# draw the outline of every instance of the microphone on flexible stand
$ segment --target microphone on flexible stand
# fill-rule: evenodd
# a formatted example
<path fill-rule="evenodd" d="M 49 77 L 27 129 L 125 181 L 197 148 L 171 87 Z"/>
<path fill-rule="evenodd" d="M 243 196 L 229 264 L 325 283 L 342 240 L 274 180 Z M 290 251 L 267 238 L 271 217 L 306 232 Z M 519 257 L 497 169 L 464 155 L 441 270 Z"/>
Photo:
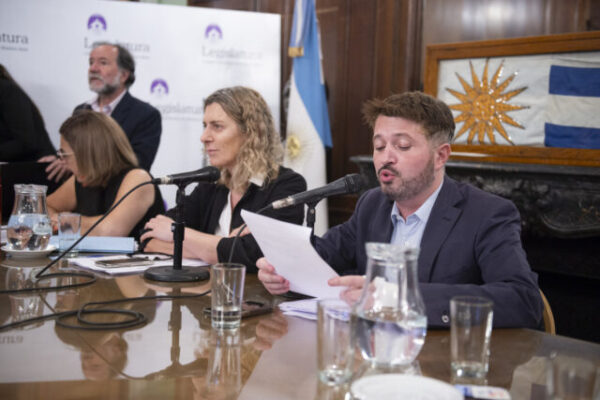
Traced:
<path fill-rule="evenodd" d="M 209 279 L 209 273 L 206 269 L 198 267 L 192 267 L 182 266 L 182 249 L 184 238 L 184 234 L 185 224 L 183 220 L 184 214 L 184 206 L 185 188 L 189 183 L 196 182 L 214 182 L 220 178 L 220 170 L 215 167 L 209 166 L 204 168 L 194 171 L 170 175 L 160 178 L 153 179 L 152 183 L 159 184 L 176 184 L 178 187 L 176 195 L 175 220 L 172 225 L 174 247 L 173 256 L 173 266 L 167 266 L 155 267 L 147 269 L 144 274 L 144 278 L 155 281 L 168 282 L 191 282 Z"/>
<path fill-rule="evenodd" d="M 279 209 L 299 204 L 307 204 L 308 208 L 306 218 L 307 227 L 313 228 L 315 220 L 315 207 L 318 202 L 324 198 L 336 195 L 357 193 L 364 189 L 368 182 L 362 174 L 349 174 L 328 184 L 320 187 L 299 193 L 273 202 L 257 211 L 256 214 L 260 214 L 271 209 Z M 238 231 L 234 239 L 229 256 L 229 262 L 232 262 L 233 255 L 235 247 L 240 235 L 246 224 L 244 224 Z"/>
<path fill-rule="evenodd" d="M 349 174 L 344 177 L 338 179 L 326 185 L 310 190 L 299 193 L 271 203 L 271 207 L 274 209 L 278 209 L 298 204 L 307 203 L 305 204 L 316 203 L 324 198 L 336 195 L 345 194 L 350 194 L 358 192 L 365 186 L 365 181 L 362 175 L 358 174 Z"/>
<path fill-rule="evenodd" d="M 193 182 L 198 182 L 202 181 L 211 182 L 217 181 L 220 177 L 220 172 L 218 168 L 212 166 L 208 166 L 194 171 L 168 175 L 164 177 L 158 178 L 154 178 L 151 183 L 158 184 L 169 184 L 186 185 Z"/>
<path fill-rule="evenodd" d="M 313 228 L 315 220 L 315 207 L 318 202 L 324 198 L 336 195 L 357 193 L 363 189 L 366 185 L 366 181 L 362 175 L 358 174 L 349 174 L 344 177 L 338 179 L 326 185 L 287 197 L 283 199 L 275 201 L 269 206 L 273 209 L 278 209 L 299 204 L 306 204 L 308 207 L 306 215 L 306 223 L 307 227 Z"/>

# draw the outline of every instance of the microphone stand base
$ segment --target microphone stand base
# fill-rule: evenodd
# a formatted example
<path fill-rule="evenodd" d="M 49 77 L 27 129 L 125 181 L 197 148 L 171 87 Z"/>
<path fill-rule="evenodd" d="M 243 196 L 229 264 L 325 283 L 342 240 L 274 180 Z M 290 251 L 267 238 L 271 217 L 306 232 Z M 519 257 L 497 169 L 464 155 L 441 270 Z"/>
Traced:
<path fill-rule="evenodd" d="M 144 278 L 150 280 L 164 282 L 192 282 L 205 280 L 209 279 L 210 275 L 209 271 L 208 271 L 202 267 L 192 267 L 182 266 L 181 269 L 177 269 L 172 266 L 163 266 L 161 267 L 155 267 L 147 269 L 144 274 Z"/>

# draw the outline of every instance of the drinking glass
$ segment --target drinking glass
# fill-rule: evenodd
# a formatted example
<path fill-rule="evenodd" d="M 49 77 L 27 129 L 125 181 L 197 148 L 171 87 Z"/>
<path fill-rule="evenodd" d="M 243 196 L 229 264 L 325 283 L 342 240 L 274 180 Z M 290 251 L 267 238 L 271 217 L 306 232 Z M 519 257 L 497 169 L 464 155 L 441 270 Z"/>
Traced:
<path fill-rule="evenodd" d="M 58 223 L 59 227 L 58 231 L 59 239 L 59 248 L 62 252 L 66 250 L 80 238 L 81 222 L 81 215 L 77 213 L 67 212 L 63 212 L 58 214 Z M 67 255 L 67 257 L 72 257 L 78 255 L 78 250 L 75 246 Z"/>
<path fill-rule="evenodd" d="M 241 264 L 229 263 L 219 263 L 211 266 L 211 323 L 213 328 L 222 329 L 234 329 L 240 326 L 245 277 L 245 266 Z"/>
<path fill-rule="evenodd" d="M 466 296 L 459 296 L 451 299 L 450 303 L 451 317 L 451 369 L 456 378 L 484 378 L 487 374 L 489 366 L 489 346 L 491 337 L 493 313 L 493 304 L 491 300 L 482 297 Z"/>
<path fill-rule="evenodd" d="M 345 301 L 338 299 L 324 299 L 317 302 L 317 360 L 318 374 L 321 381 L 326 384 L 335 385 L 345 382 L 350 378 L 353 353 L 350 341 L 350 324 L 351 308 Z"/>

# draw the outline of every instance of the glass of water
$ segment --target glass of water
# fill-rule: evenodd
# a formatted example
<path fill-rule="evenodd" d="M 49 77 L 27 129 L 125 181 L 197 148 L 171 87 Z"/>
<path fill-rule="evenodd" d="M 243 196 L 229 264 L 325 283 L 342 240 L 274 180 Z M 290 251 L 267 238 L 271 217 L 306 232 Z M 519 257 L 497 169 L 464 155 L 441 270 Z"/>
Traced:
<path fill-rule="evenodd" d="M 354 354 L 350 339 L 350 319 L 352 309 L 347 303 L 340 299 L 323 299 L 318 301 L 317 306 L 317 364 L 319 377 L 322 382 L 328 385 L 336 385 L 345 382 L 351 377 L 353 356 Z"/>
<path fill-rule="evenodd" d="M 240 327 L 245 277 L 245 266 L 241 264 L 231 263 L 219 263 L 211 266 L 211 323 L 213 328 L 220 329 L 234 329 Z"/>
<path fill-rule="evenodd" d="M 58 216 L 58 225 L 59 247 L 60 251 L 65 251 L 80 238 L 81 224 L 81 215 L 77 213 L 67 212 L 61 212 Z M 78 253 L 77 246 L 66 255 L 70 257 L 76 256 Z"/>
<path fill-rule="evenodd" d="M 451 368 L 455 378 L 477 379 L 483 378 L 487 375 L 489 364 L 490 343 L 492 327 L 493 311 L 493 304 L 491 300 L 482 297 L 466 296 L 457 296 L 450 299 L 451 321 Z"/>

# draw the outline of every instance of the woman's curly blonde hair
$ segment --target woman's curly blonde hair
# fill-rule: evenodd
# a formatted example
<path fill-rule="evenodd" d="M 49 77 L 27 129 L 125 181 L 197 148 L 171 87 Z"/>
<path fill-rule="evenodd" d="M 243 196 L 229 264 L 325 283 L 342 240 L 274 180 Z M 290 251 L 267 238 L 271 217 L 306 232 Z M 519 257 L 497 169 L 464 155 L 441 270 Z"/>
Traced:
<path fill-rule="evenodd" d="M 266 103 L 262 96 L 256 91 L 246 87 L 236 86 L 217 90 L 204 100 L 204 109 L 211 104 L 216 103 L 220 105 L 228 116 L 235 121 L 242 135 L 244 140 L 236 159 L 236 165 L 233 172 L 221 168 L 220 184 L 224 184 L 232 190 L 238 190 L 244 192 L 249 187 L 251 178 L 258 176 L 264 178 L 264 184 L 277 177 L 279 166 L 283 159 L 283 148 L 280 136 L 275 127 L 274 120 Z"/>

